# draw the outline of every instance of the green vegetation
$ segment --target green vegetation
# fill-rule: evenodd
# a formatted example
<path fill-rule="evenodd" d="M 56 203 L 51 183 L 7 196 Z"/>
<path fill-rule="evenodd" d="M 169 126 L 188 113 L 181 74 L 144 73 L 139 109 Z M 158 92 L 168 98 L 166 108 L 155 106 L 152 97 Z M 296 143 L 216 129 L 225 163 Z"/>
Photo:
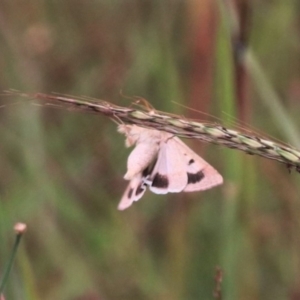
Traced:
<path fill-rule="evenodd" d="M 123 299 L 189 299 L 221 299 L 216 293 L 217 285 L 215 278 L 219 266 L 223 272 L 222 299 L 267 300 L 298 299 L 300 292 L 300 220 L 299 174 L 288 171 L 284 164 L 210 144 L 190 141 L 190 146 L 224 175 L 224 186 L 204 192 L 161 196 L 148 193 L 128 210 L 121 212 L 116 209 L 127 183 L 123 179 L 129 150 L 124 148 L 124 137 L 117 133 L 115 124 L 104 116 L 35 105 L 39 101 L 1 95 L 0 125 L 0 279 L 3 273 L 14 242 L 12 228 L 16 222 L 25 222 L 29 228 L 22 241 L 4 292 L 5 299 Z M 26 92 L 60 93 L 78 96 L 82 95 L 103 99 L 121 106 L 130 106 L 133 96 L 140 96 L 148 100 L 156 109 L 203 121 L 218 122 L 230 128 L 249 128 L 253 132 L 277 139 L 299 148 L 300 72 L 299 5 L 296 0 L 242 1 L 238 10 L 232 10 L 223 0 L 181 1 L 98 0 L 90 1 L 11 0 L 0 2 L 0 90 L 16 89 Z M 199 111 L 186 110 L 182 105 Z"/>

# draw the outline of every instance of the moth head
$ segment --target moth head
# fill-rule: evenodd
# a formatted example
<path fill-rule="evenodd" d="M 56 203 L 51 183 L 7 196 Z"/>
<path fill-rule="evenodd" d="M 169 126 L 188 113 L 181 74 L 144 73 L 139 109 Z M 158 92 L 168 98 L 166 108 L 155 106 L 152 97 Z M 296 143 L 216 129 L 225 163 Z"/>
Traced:
<path fill-rule="evenodd" d="M 125 134 L 126 138 L 125 143 L 126 147 L 130 147 L 134 145 L 137 141 L 139 139 L 140 133 L 140 128 L 134 125 L 129 125 L 121 124 L 119 125 L 118 126 L 118 132 Z"/>

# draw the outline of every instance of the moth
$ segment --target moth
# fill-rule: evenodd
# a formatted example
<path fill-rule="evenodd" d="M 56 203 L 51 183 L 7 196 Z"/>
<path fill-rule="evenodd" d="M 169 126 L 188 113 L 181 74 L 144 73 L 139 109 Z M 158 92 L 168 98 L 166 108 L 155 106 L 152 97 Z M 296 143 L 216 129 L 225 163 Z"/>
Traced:
<path fill-rule="evenodd" d="M 127 147 L 136 146 L 130 154 L 127 161 L 127 171 L 123 179 L 130 180 L 129 184 L 124 193 L 118 206 L 118 210 L 123 210 L 131 206 L 133 202 L 138 201 L 143 195 L 148 187 L 153 193 L 160 194 L 200 191 L 212 188 L 223 183 L 223 178 L 213 167 L 192 150 L 177 137 L 169 133 L 152 129 L 148 129 L 133 125 L 128 125 L 122 124 L 118 126 L 118 131 L 126 135 L 126 141 L 125 143 Z"/>

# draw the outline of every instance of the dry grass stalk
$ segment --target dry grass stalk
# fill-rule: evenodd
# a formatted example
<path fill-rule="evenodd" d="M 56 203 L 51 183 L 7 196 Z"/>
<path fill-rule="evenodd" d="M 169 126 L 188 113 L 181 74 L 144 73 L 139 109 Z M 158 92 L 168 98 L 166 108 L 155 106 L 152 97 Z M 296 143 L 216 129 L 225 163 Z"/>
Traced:
<path fill-rule="evenodd" d="M 9 94 L 13 95 L 41 100 L 47 102 L 42 105 L 53 105 L 70 109 L 75 109 L 92 113 L 100 113 L 113 119 L 119 123 L 122 122 L 126 124 L 134 124 L 142 127 L 151 128 L 168 132 L 180 137 L 196 139 L 206 142 L 224 146 L 232 149 L 236 149 L 253 155 L 257 155 L 286 164 L 289 169 L 295 168 L 300 173 L 300 151 L 291 147 L 277 143 L 268 139 L 262 138 L 250 133 L 244 133 L 239 131 L 226 128 L 219 124 L 213 123 L 203 123 L 186 119 L 182 117 L 161 112 L 146 107 L 134 108 L 123 107 L 114 105 L 106 101 L 93 99 L 86 97 L 78 97 L 37 93 L 38 94 L 27 94 L 15 91 L 9 91 Z"/>

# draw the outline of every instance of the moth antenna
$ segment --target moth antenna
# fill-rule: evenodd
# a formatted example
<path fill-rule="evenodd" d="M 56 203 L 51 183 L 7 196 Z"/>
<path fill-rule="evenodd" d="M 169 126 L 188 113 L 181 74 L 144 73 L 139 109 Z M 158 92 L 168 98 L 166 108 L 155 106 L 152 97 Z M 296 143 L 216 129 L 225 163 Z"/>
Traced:
<path fill-rule="evenodd" d="M 154 112 L 156 111 L 154 107 L 150 104 L 151 103 L 144 98 L 139 96 L 130 96 L 124 95 L 122 90 L 120 90 L 120 95 L 126 99 L 133 100 L 135 100 L 131 103 L 130 108 L 133 104 L 134 105 L 141 107 L 146 110 L 150 113 Z"/>
<path fill-rule="evenodd" d="M 120 95 L 120 96 L 126 99 L 132 100 L 133 97 L 125 95 L 124 93 L 123 95 L 123 91 L 121 88 L 119 93 Z"/>
<path fill-rule="evenodd" d="M 214 115 L 207 113 L 204 112 L 196 109 L 194 109 L 188 106 L 182 104 L 175 101 L 170 101 L 173 103 L 190 111 L 195 112 L 202 115 L 206 117 L 213 118 L 211 119 L 216 120 L 219 122 L 223 121 L 220 119 L 222 118 L 215 117 Z M 199 121 L 199 119 L 196 120 Z"/>
<path fill-rule="evenodd" d="M 128 96 L 124 94 L 123 93 L 122 88 L 119 93 L 121 97 L 123 97 L 124 98 L 132 101 L 138 97 L 136 96 Z M 132 105 L 131 103 L 130 107 Z"/>
<path fill-rule="evenodd" d="M 136 101 L 132 104 L 144 107 L 149 113 L 154 113 L 156 111 L 154 107 L 150 104 L 151 103 L 144 98 L 142 97 L 136 97 L 135 95 Z"/>

